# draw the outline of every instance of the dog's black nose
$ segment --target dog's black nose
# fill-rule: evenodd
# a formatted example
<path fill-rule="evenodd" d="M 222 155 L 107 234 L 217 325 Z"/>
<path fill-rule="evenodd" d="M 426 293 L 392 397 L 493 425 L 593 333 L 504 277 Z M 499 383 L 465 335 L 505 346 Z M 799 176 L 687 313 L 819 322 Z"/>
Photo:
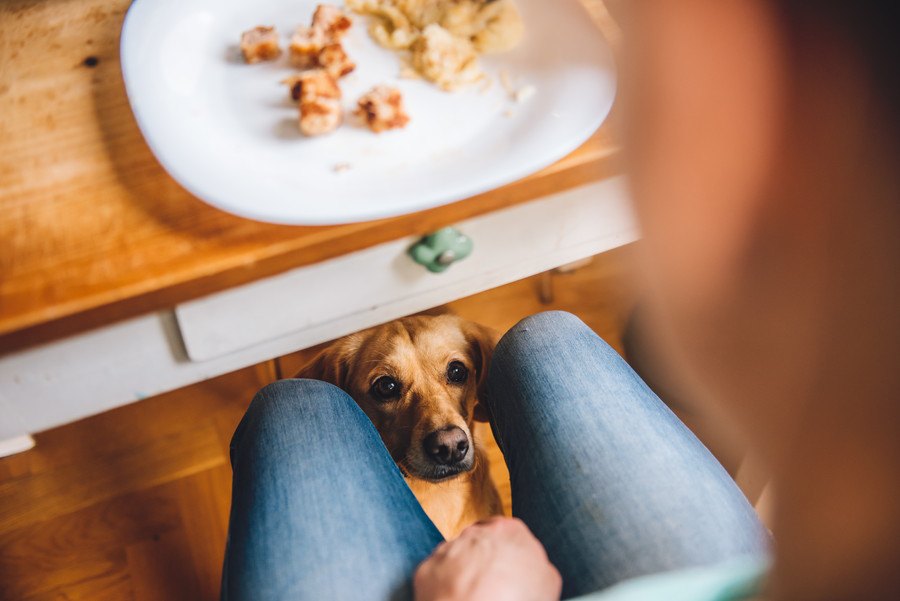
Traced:
<path fill-rule="evenodd" d="M 425 452 L 434 462 L 444 465 L 453 465 L 459 463 L 467 454 L 469 446 L 468 438 L 461 428 L 453 426 L 433 432 L 426 437 L 423 442 Z"/>

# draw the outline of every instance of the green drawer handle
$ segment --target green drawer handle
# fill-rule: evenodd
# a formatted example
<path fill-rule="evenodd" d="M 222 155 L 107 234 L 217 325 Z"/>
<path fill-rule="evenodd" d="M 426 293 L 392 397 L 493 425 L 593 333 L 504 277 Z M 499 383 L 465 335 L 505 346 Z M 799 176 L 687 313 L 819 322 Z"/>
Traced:
<path fill-rule="evenodd" d="M 451 265 L 468 257 L 472 252 L 474 244 L 470 238 L 453 227 L 445 227 L 423 238 L 409 249 L 409 254 L 415 262 L 424 266 L 431 272 L 440 273 L 444 271 Z"/>

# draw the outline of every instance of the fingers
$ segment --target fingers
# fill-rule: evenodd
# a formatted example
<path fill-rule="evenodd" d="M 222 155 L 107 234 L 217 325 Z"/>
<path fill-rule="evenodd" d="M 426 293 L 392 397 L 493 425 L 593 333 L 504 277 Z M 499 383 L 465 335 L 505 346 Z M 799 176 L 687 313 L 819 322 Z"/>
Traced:
<path fill-rule="evenodd" d="M 516 541 L 519 545 L 533 547 L 533 551 L 546 557 L 546 553 L 543 547 L 524 522 L 516 518 L 509 518 L 501 516 L 495 516 L 478 522 L 468 527 L 455 539 L 441 543 L 435 548 L 430 556 L 420 565 L 419 569 L 434 564 L 452 560 L 463 555 L 475 557 L 489 553 L 491 548 L 499 546 L 505 541 Z"/>
<path fill-rule="evenodd" d="M 542 545 L 521 520 L 501 517 L 495 517 L 477 523 L 464 530 L 457 539 L 439 544 L 430 556 L 416 570 L 413 580 L 416 601 L 432 601 L 436 599 L 473 600 L 516 600 L 525 598 L 558 599 L 562 584 L 561 575 L 549 561 Z"/>
<path fill-rule="evenodd" d="M 446 591 L 441 580 L 439 570 L 436 569 L 433 561 L 429 558 L 421 564 L 417 568 L 413 575 L 413 588 L 415 601 L 432 601 L 439 598 Z"/>
<path fill-rule="evenodd" d="M 430 581 L 432 569 L 431 557 L 420 563 L 416 569 L 413 576 L 413 585 L 415 590 L 421 590 L 425 588 Z"/>
<path fill-rule="evenodd" d="M 445 541 L 438 544 L 433 551 L 431 555 L 433 557 L 438 557 L 446 554 L 449 546 L 449 542 Z"/>
<path fill-rule="evenodd" d="M 523 521 L 517 518 L 509 518 L 501 516 L 495 516 L 476 523 L 464 530 L 460 537 L 461 538 L 465 535 L 478 537 L 484 536 L 501 538 L 516 542 L 516 544 L 532 548 L 533 552 L 548 560 L 545 548 Z"/>
<path fill-rule="evenodd" d="M 521 527 L 530 532 L 525 524 L 520 519 L 501 516 L 492 516 L 474 523 L 463 531 L 463 534 L 473 529 L 514 530 Z"/>
<path fill-rule="evenodd" d="M 477 536 L 497 536 L 508 537 L 519 541 L 532 540 L 539 544 L 536 538 L 525 523 L 517 518 L 510 518 L 502 516 L 494 516 L 478 522 L 464 530 L 458 538 Z"/>

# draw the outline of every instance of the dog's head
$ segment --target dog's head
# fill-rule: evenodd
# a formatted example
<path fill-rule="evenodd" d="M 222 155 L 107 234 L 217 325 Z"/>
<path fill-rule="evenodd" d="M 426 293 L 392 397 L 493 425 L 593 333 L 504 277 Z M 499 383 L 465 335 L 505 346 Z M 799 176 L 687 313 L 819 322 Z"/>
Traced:
<path fill-rule="evenodd" d="M 408 317 L 340 339 L 328 347 L 298 373 L 297 377 L 325 380 L 339 386 L 351 395 L 375 425 L 393 458 L 408 476 L 438 482 L 473 468 L 475 457 L 472 429 L 474 421 L 487 421 L 486 409 L 479 402 L 496 337 L 491 330 L 452 315 Z"/>

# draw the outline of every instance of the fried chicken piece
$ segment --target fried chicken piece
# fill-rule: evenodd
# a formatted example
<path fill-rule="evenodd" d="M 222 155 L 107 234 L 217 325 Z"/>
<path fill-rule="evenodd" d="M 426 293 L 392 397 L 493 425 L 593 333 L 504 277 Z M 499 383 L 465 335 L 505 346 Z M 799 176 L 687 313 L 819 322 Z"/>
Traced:
<path fill-rule="evenodd" d="M 312 137 L 332 132 L 339 127 L 343 120 L 343 115 L 339 103 L 326 100 L 316 100 L 300 103 L 300 113 L 299 124 L 300 130 L 304 135 Z"/>
<path fill-rule="evenodd" d="M 302 77 L 301 75 L 293 75 L 280 82 L 288 86 L 290 96 L 292 100 L 299 101 L 302 91 L 302 87 L 301 83 Z"/>
<path fill-rule="evenodd" d="M 387 130 L 405 127 L 410 119 L 404 108 L 402 96 L 398 89 L 382 85 L 375 87 L 359 99 L 356 114 L 362 117 L 373 132 L 379 133 Z"/>
<path fill-rule="evenodd" d="M 320 53 L 328 43 L 328 39 L 325 33 L 321 29 L 314 27 L 304 27 L 302 26 L 297 28 L 292 36 L 289 47 L 292 66 L 302 69 L 313 68 L 319 65 L 318 58 Z"/>
<path fill-rule="evenodd" d="M 340 43 L 334 42 L 325 46 L 318 55 L 317 60 L 318 65 L 325 69 L 333 78 L 338 79 L 348 74 L 354 70 L 356 65 L 348 56 Z"/>
<path fill-rule="evenodd" d="M 351 19 L 342 11 L 338 7 L 328 4 L 319 4 L 313 16 L 312 27 L 322 31 L 331 39 L 335 41 L 339 41 L 352 25 Z"/>
<path fill-rule="evenodd" d="M 275 28 L 270 26 L 258 26 L 250 30 L 243 32 L 241 37 L 240 48 L 244 58 L 247 63 L 256 63 L 262 61 L 272 60 L 276 58 L 280 55 L 281 51 L 277 32 Z"/>
<path fill-rule="evenodd" d="M 343 112 L 341 106 L 341 92 L 334 78 L 324 68 L 305 72 L 287 79 L 285 83 L 289 84 L 292 98 L 299 101 L 299 129 L 305 136 L 316 136 L 331 132 L 337 128 L 343 120 Z"/>
<path fill-rule="evenodd" d="M 301 69 L 307 69 L 319 67 L 325 68 L 335 79 L 339 78 L 353 71 L 356 65 L 348 56 L 339 41 L 344 32 L 350 27 L 350 20 L 336 7 L 329 5 L 319 5 L 313 18 L 313 24 L 309 27 L 298 27 L 292 37 L 290 45 L 291 61 L 294 66 Z"/>
<path fill-rule="evenodd" d="M 338 100 L 342 99 L 342 93 L 335 79 L 323 69 L 316 69 L 288 77 L 282 82 L 289 86 L 292 99 L 298 101 L 310 100 L 318 97 Z"/>

